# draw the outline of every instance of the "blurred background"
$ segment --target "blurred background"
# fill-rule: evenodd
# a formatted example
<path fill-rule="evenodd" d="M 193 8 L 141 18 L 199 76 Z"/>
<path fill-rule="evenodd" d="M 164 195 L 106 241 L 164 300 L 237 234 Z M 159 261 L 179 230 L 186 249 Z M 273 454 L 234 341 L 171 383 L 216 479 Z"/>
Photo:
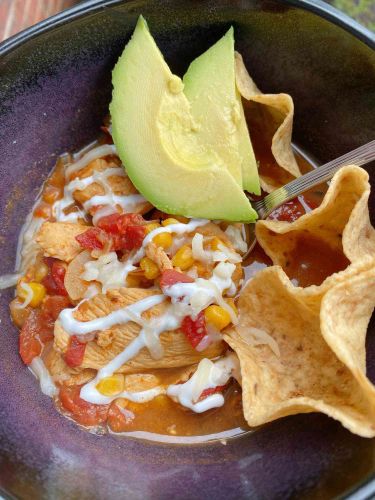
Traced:
<path fill-rule="evenodd" d="M 22 30 L 75 4 L 79 3 L 79 0 L 0 0 L 0 42 Z M 375 0 L 327 0 L 327 2 L 349 15 L 371 30 L 375 31 Z"/>

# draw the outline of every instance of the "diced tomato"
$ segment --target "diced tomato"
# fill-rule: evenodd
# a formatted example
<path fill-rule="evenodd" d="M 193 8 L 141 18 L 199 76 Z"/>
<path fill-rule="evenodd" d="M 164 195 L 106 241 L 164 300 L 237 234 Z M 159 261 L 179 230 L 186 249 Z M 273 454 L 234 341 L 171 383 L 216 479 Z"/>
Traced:
<path fill-rule="evenodd" d="M 40 309 L 36 309 L 31 311 L 20 332 L 19 343 L 20 355 L 25 364 L 30 364 L 35 357 L 40 355 L 44 344 L 52 340 L 54 336 L 54 324 L 61 310 L 71 305 L 67 297 L 57 296 L 49 296 L 43 303 Z"/>
<path fill-rule="evenodd" d="M 98 405 L 86 402 L 86 401 L 80 398 L 80 391 L 82 386 L 63 386 L 60 389 L 59 396 L 62 406 L 71 413 L 71 417 L 80 424 L 90 426 L 100 425 L 106 422 L 109 409 L 109 405 Z"/>
<path fill-rule="evenodd" d="M 146 233 L 146 230 L 144 226 L 138 225 L 140 226 L 126 226 L 125 234 L 112 235 L 113 242 L 112 245 L 113 250 L 129 250 L 137 249 L 141 246 Z"/>
<path fill-rule="evenodd" d="M 42 305 L 42 309 L 45 314 L 48 314 L 53 321 L 56 321 L 60 313 L 63 309 L 67 308 L 71 305 L 68 297 L 64 296 L 47 296 Z"/>
<path fill-rule="evenodd" d="M 110 241 L 111 249 L 115 251 L 124 250 L 131 250 L 139 248 L 141 246 L 146 233 L 145 226 L 141 225 L 143 218 L 137 214 L 114 214 L 101 218 L 98 223 L 98 227 L 91 228 L 84 233 L 76 237 L 76 239 L 82 247 L 90 250 L 97 249 L 103 249 L 105 242 Z"/>
<path fill-rule="evenodd" d="M 104 241 L 109 238 L 102 229 L 93 227 L 75 237 L 80 246 L 88 250 L 93 250 L 95 249 L 102 250 L 104 246 Z"/>
<path fill-rule="evenodd" d="M 52 265 L 51 269 L 51 273 L 52 277 L 56 284 L 57 291 L 58 291 L 57 295 L 61 295 L 65 296 L 68 295 L 66 289 L 65 290 L 64 280 L 66 272 L 66 268 L 63 264 L 56 261 Z"/>
<path fill-rule="evenodd" d="M 111 215 L 100 218 L 96 226 L 102 229 L 108 233 L 115 234 L 126 234 L 126 230 L 127 226 L 131 226 L 143 224 L 144 220 L 141 215 L 132 213 L 128 214 L 122 214 L 116 213 Z"/>
<path fill-rule="evenodd" d="M 126 234 L 127 228 L 127 227 L 132 226 L 137 226 L 142 225 L 145 221 L 141 215 L 133 213 L 128 213 L 130 214 L 122 214 L 119 219 L 118 223 L 118 227 L 120 234 Z"/>
<path fill-rule="evenodd" d="M 109 426 L 113 432 L 124 432 L 129 429 L 129 424 L 133 421 L 134 417 L 132 412 L 128 411 L 129 415 L 128 418 L 121 410 L 115 401 L 111 405 L 108 414 L 108 418 L 107 422 Z"/>
<path fill-rule="evenodd" d="M 64 263 L 56 259 L 50 258 L 43 259 L 50 269 L 50 270 L 46 277 L 42 280 L 42 284 L 44 285 L 47 290 L 48 294 L 52 295 L 56 295 L 67 296 L 67 292 L 65 288 L 64 281 L 66 270 Z"/>
<path fill-rule="evenodd" d="M 112 233 L 114 234 L 118 233 L 118 222 L 121 215 L 122 214 L 116 213 L 110 215 L 100 218 L 97 223 L 97 228 L 98 226 L 101 230 L 102 229 L 108 233 Z"/>
<path fill-rule="evenodd" d="M 226 385 L 220 385 L 222 386 L 217 386 L 213 388 L 209 388 L 204 390 L 201 394 L 198 400 L 199 401 L 200 401 L 213 394 L 221 392 L 225 389 Z"/>
<path fill-rule="evenodd" d="M 169 269 L 164 271 L 163 272 L 160 279 L 160 284 L 161 288 L 173 285 L 177 283 L 191 283 L 195 280 L 186 274 L 177 271 L 172 269 Z"/>
<path fill-rule="evenodd" d="M 29 315 L 24 324 L 20 332 L 19 341 L 19 349 L 20 355 L 23 361 L 27 365 L 31 363 L 35 356 L 39 356 L 42 350 L 42 344 L 39 338 L 38 334 L 40 323 L 40 310 L 32 310 Z"/>
<path fill-rule="evenodd" d="M 207 333 L 207 330 L 205 320 L 204 312 L 202 310 L 194 321 L 190 316 L 186 316 L 182 321 L 181 328 L 187 338 L 191 344 L 194 349 L 200 342 Z"/>
<path fill-rule="evenodd" d="M 77 336 L 73 335 L 70 339 L 69 345 L 67 350 L 64 356 L 64 360 L 67 365 L 71 367 L 77 367 L 81 365 L 83 360 L 86 347 L 86 343 L 80 342 Z"/>

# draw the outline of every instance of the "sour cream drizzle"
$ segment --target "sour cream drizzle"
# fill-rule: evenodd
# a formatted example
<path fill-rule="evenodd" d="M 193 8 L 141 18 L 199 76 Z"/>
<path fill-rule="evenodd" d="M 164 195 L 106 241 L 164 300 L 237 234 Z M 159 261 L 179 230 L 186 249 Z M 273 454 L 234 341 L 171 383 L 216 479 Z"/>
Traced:
<path fill-rule="evenodd" d="M 117 151 L 115 145 L 101 145 L 90 150 L 86 153 L 77 161 L 70 165 L 66 168 L 65 173 L 66 177 L 68 178 L 74 173 L 80 170 L 85 167 L 91 162 L 99 158 L 111 155 L 117 155 Z"/>
<path fill-rule="evenodd" d="M 165 299 L 164 295 L 153 295 L 128 306 L 112 312 L 109 315 L 97 318 L 93 320 L 84 322 L 76 320 L 73 315 L 73 314 L 78 308 L 80 304 L 73 309 L 65 309 L 59 314 L 59 319 L 64 330 L 70 335 L 84 335 L 95 331 L 108 329 L 117 324 L 124 324 L 130 321 L 134 321 L 143 326 L 144 321 L 141 317 L 141 314 L 150 308 L 163 302 Z"/>
<path fill-rule="evenodd" d="M 239 363 L 235 353 L 230 354 L 214 362 L 206 358 L 201 360 L 196 371 L 188 381 L 182 384 L 172 385 L 167 388 L 167 395 L 178 400 L 179 403 L 197 413 L 201 413 L 213 408 L 222 406 L 224 403 L 224 398 L 222 394 L 218 393 L 210 395 L 201 401 L 198 401 L 200 396 L 205 389 L 213 389 L 219 386 L 225 385 L 232 376 L 238 371 Z"/>
<path fill-rule="evenodd" d="M 65 186 L 63 198 L 55 202 L 53 206 L 53 212 L 57 221 L 77 221 L 78 217 L 85 217 L 79 210 L 65 215 L 65 209 L 72 205 L 75 201 L 73 197 L 73 193 L 78 190 L 82 191 L 92 183 L 99 183 L 105 191 L 105 195 L 96 195 L 86 201 L 83 205 L 85 212 L 89 211 L 92 207 L 102 205 L 106 216 L 116 212 L 116 206 L 118 205 L 122 208 L 124 212 L 133 212 L 140 203 L 146 203 L 145 198 L 139 194 L 122 195 L 122 196 L 114 194 L 108 182 L 110 176 L 118 176 L 125 177 L 126 173 L 122 167 L 113 167 L 100 172 L 95 172 L 90 176 L 83 179 L 74 179 Z M 66 168 L 65 173 L 66 178 L 69 178 L 71 174 L 76 172 L 88 165 L 91 161 L 108 155 L 112 155 L 116 154 L 116 148 L 112 145 L 103 145 L 95 148 L 83 155 L 81 159 Z"/>

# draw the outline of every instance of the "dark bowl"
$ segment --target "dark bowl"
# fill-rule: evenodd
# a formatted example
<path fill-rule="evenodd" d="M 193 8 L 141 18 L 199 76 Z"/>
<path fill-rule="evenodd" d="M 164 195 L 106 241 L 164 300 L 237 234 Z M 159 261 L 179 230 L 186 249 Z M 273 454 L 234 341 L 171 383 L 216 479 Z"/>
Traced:
<path fill-rule="evenodd" d="M 181 74 L 191 60 L 219 38 L 232 23 L 235 27 L 237 45 L 260 88 L 266 92 L 288 92 L 293 96 L 296 107 L 294 140 L 322 163 L 374 138 L 375 118 L 375 72 L 374 37 L 350 19 L 318 1 L 229 0 L 195 1 L 109 0 L 84 3 L 18 35 L 0 46 L 0 183 L 1 244 L 0 274 L 13 270 L 18 232 L 43 181 L 60 153 L 78 148 L 95 138 L 102 119 L 107 112 L 111 91 L 111 69 L 134 28 L 139 13 L 147 18 L 158 43 L 174 71 Z M 9 319 L 8 302 L 14 291 L 1 292 L 0 425 L 0 484 L 6 495 L 22 498 L 108 498 L 119 497 L 135 499 L 198 498 L 284 498 L 288 497 L 327 498 L 356 490 L 361 497 L 374 494 L 375 441 L 353 436 L 332 419 L 315 414 L 286 418 L 266 426 L 247 436 L 231 440 L 225 445 L 218 442 L 187 446 L 160 444 L 108 436 L 103 437 L 85 432 L 56 412 L 50 399 L 41 394 L 36 381 L 21 362 L 17 353 L 17 331 Z M 368 368 L 371 378 L 375 380 L 375 326 L 373 321 L 369 334 Z M 375 215 L 374 197 L 371 214 Z"/>

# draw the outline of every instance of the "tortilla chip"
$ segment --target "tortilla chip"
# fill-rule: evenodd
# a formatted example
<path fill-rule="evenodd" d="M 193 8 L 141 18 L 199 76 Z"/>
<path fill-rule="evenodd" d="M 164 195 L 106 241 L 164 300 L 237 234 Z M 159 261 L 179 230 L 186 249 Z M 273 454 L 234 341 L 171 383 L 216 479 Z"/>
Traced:
<path fill-rule="evenodd" d="M 293 122 L 294 106 L 292 98 L 287 94 L 263 94 L 257 87 L 251 78 L 243 62 L 242 56 L 237 52 L 235 53 L 236 77 L 236 83 L 238 91 L 244 99 L 261 104 L 267 109 L 267 121 L 274 122 L 275 131 L 272 140 L 271 151 L 277 163 L 282 170 L 292 176 L 289 180 L 302 174 L 294 156 L 291 141 Z M 277 175 L 272 177 L 261 175 L 260 178 L 262 189 L 269 193 L 283 184 L 277 179 Z"/>
<path fill-rule="evenodd" d="M 226 332 L 225 339 L 238 355 L 241 366 L 244 414 L 249 426 L 257 426 L 287 415 L 312 412 L 322 412 L 339 421 L 352 432 L 364 437 L 375 437 L 375 388 L 365 374 L 365 339 L 367 326 L 375 303 L 375 265 L 332 287 L 323 297 L 320 309 L 314 310 L 306 306 L 301 295 L 302 289 L 294 287 L 280 267 L 276 266 L 260 271 L 243 289 L 239 301 L 239 325 Z M 254 327 L 265 332 L 275 340 L 280 352 L 279 357 L 268 344 L 255 345 L 246 338 Z"/>
<path fill-rule="evenodd" d="M 138 354 L 122 366 L 119 372 L 124 373 L 132 373 L 150 369 L 182 367 L 198 363 L 203 357 L 214 358 L 220 355 L 225 348 L 224 343 L 220 342 L 212 344 L 202 352 L 195 351 L 181 330 L 163 332 L 160 337 L 164 352 L 164 356 L 160 359 L 154 359 L 147 348 L 143 348 Z M 125 349 L 127 345 L 139 335 L 140 326 L 132 321 L 124 324 L 118 324 L 109 329 L 98 332 L 97 339 L 87 343 L 83 360 L 80 366 L 81 369 L 90 368 L 98 370 L 104 366 Z M 106 294 L 99 294 L 88 300 L 81 303 L 74 314 L 75 318 L 81 321 L 87 321 L 107 315 L 116 310 L 127 306 L 154 294 L 156 291 L 134 288 L 123 288 L 114 290 L 108 290 Z M 70 338 L 58 320 L 55 324 L 54 337 L 54 348 L 62 354 L 67 350 Z M 165 302 L 146 311 L 143 316 L 148 318 L 161 316 L 166 311 L 167 303 Z"/>
<path fill-rule="evenodd" d="M 258 221 L 256 225 L 256 237 L 265 252 L 271 259 L 274 264 L 279 265 L 287 272 L 288 263 L 293 260 L 293 252 L 302 238 L 308 238 L 326 245 L 336 253 L 336 258 L 346 263 L 343 271 L 333 274 L 324 281 L 326 288 L 332 287 L 332 280 L 342 279 L 342 273 L 354 273 L 350 268 L 350 264 L 365 264 L 375 256 L 375 231 L 370 222 L 368 207 L 368 201 L 370 190 L 367 172 L 360 167 L 352 166 L 346 166 L 339 170 L 335 175 L 321 205 L 315 209 L 291 223 L 282 221 L 266 220 Z"/>
<path fill-rule="evenodd" d="M 86 250 L 78 254 L 69 264 L 66 271 L 64 279 L 64 285 L 67 292 L 71 301 L 74 303 L 84 298 L 86 293 L 89 286 L 89 282 L 82 280 L 81 277 L 85 269 L 84 265 L 92 260 L 90 252 Z"/>

